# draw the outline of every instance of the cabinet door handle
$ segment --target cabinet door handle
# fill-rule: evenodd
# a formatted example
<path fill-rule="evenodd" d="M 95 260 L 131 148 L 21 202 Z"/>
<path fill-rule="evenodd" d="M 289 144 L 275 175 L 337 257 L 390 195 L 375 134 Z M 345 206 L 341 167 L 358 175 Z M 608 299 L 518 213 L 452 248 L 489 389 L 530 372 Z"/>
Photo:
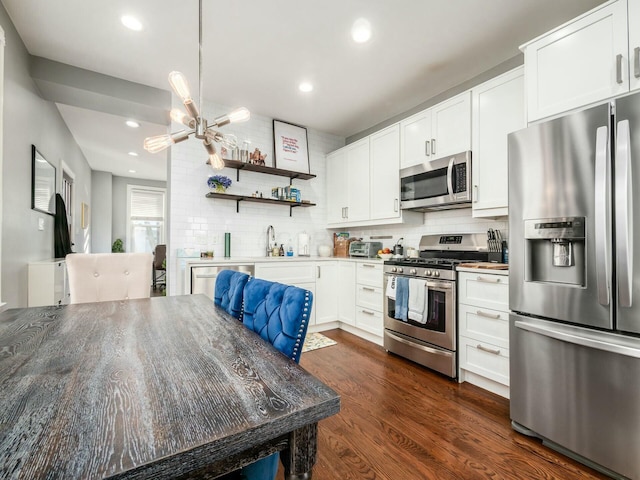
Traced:
<path fill-rule="evenodd" d="M 474 185 L 473 198 L 472 200 L 474 204 L 478 202 L 478 185 Z"/>
<path fill-rule="evenodd" d="M 363 309 L 362 311 L 361 309 L 362 313 L 373 316 L 374 314 L 374 312 L 366 310 Z"/>
<path fill-rule="evenodd" d="M 362 287 L 362 290 L 366 291 L 375 292 L 375 289 L 370 287 Z"/>
<path fill-rule="evenodd" d="M 435 155 L 436 153 L 436 141 L 435 139 L 431 139 L 431 151 L 432 155 Z"/>
<path fill-rule="evenodd" d="M 430 142 L 431 141 L 427 140 L 425 142 L 425 154 L 426 156 L 430 156 Z"/>
<path fill-rule="evenodd" d="M 346 216 L 344 217 L 348 219 L 349 217 L 348 208 L 350 207 L 345 207 Z"/>
<path fill-rule="evenodd" d="M 500 318 L 500 314 L 493 314 L 481 311 L 482 310 L 477 310 L 476 313 L 477 315 L 482 317 L 494 319 L 498 319 Z"/>
<path fill-rule="evenodd" d="M 479 350 L 486 351 L 484 352 L 490 353 L 495 355 L 499 355 L 500 354 L 500 350 L 498 349 L 492 349 L 484 346 L 480 344 L 478 344 L 476 348 Z"/>
<path fill-rule="evenodd" d="M 363 267 L 370 268 L 375 268 L 375 265 L 369 264 L 362 264 Z"/>
<path fill-rule="evenodd" d="M 394 212 L 398 212 L 398 200 L 397 197 L 394 201 Z"/>
<path fill-rule="evenodd" d="M 616 57 L 616 80 L 618 84 L 622 84 L 623 83 L 622 74 L 622 62 L 623 56 L 619 53 Z"/>
<path fill-rule="evenodd" d="M 640 47 L 635 47 L 634 50 L 634 74 L 635 78 L 640 78 Z"/>
<path fill-rule="evenodd" d="M 317 279 L 320 279 L 321 277 L 321 267 L 319 266 L 317 266 Z"/>
<path fill-rule="evenodd" d="M 501 283 L 501 279 L 500 278 L 492 279 L 480 276 L 477 276 L 477 281 L 481 282 L 490 283 Z"/>

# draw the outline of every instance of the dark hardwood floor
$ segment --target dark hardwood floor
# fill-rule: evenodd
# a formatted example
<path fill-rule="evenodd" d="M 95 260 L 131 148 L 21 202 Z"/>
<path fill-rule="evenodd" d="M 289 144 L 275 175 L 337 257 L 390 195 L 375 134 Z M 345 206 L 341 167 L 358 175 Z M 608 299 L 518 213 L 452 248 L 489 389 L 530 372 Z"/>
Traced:
<path fill-rule="evenodd" d="M 541 442 L 516 433 L 510 426 L 508 401 L 467 383 L 459 384 L 399 357 L 387 353 L 383 348 L 340 330 L 322 332 L 337 341 L 338 345 L 303 353 L 301 365 L 341 394 L 341 413 L 320 422 L 318 460 L 313 472 L 313 480 L 381 479 L 396 480 L 427 479 L 602 479 L 606 477 L 543 446 Z M 281 466 L 278 478 L 284 478 Z"/>

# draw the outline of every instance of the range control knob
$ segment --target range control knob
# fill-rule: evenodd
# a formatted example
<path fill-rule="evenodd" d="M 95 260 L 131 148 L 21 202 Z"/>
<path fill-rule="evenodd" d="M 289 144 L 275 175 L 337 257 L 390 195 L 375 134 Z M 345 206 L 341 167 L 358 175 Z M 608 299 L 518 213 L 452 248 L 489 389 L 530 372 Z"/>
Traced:
<path fill-rule="evenodd" d="M 435 277 L 439 277 L 440 276 L 440 272 L 438 271 L 434 271 L 434 275 Z"/>
<path fill-rule="evenodd" d="M 431 276 L 432 275 L 432 271 L 431 270 L 427 270 L 426 273 L 427 276 Z"/>
<path fill-rule="evenodd" d="M 393 273 L 397 272 L 397 268 L 395 267 L 391 267 L 391 272 Z"/>
<path fill-rule="evenodd" d="M 397 270 L 398 273 L 403 273 L 403 269 L 402 267 L 398 267 Z"/>
<path fill-rule="evenodd" d="M 417 274 L 417 270 L 415 269 L 410 269 L 409 273 L 413 275 L 416 275 Z"/>

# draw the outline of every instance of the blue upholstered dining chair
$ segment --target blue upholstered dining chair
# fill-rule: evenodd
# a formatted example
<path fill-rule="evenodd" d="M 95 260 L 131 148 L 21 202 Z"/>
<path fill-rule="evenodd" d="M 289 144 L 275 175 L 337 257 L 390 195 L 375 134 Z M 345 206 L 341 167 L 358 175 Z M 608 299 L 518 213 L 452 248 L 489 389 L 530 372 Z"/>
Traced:
<path fill-rule="evenodd" d="M 249 279 L 249 275 L 242 272 L 230 270 L 223 270 L 218 273 L 216 279 L 214 297 L 214 301 L 215 305 L 222 307 L 231 315 L 240 320 L 242 315 L 243 291 Z"/>
<path fill-rule="evenodd" d="M 278 350 L 298 364 L 306 334 L 313 301 L 313 296 L 311 292 L 301 288 L 268 281 L 251 277 L 244 289 L 244 310 L 242 320 L 244 325 L 257 333 L 265 340 L 271 343 Z M 242 468 L 242 478 L 249 480 L 273 480 L 277 474 L 279 454 L 277 453 Z"/>

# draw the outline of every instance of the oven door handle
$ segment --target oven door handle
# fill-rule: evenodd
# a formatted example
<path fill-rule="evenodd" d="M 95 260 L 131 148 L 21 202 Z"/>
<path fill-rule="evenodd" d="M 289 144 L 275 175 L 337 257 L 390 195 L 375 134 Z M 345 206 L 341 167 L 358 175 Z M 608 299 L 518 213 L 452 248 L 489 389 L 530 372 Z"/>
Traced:
<path fill-rule="evenodd" d="M 392 333 L 388 330 L 386 330 L 385 333 L 387 336 L 399 342 L 411 347 L 433 354 L 449 357 L 451 356 L 451 352 L 445 352 L 438 349 L 428 347 L 408 341 Z"/>

